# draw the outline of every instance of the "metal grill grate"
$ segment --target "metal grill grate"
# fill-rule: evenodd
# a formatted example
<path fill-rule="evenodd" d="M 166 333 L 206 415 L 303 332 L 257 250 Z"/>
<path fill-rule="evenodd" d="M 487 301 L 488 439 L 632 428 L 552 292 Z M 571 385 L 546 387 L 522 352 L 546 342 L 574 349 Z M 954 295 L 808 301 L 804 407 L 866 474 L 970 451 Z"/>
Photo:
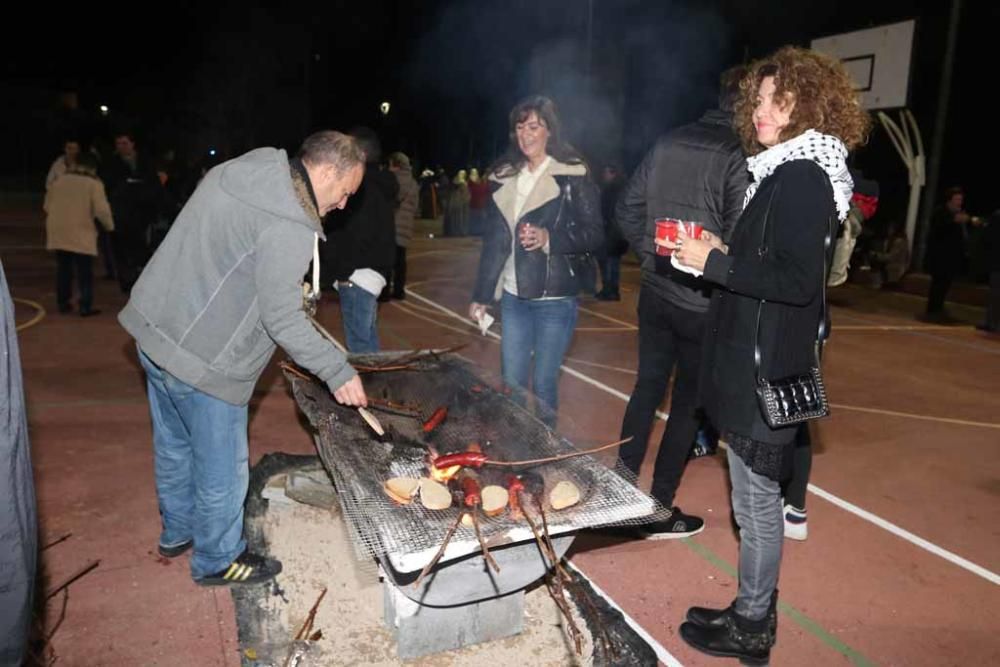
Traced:
<path fill-rule="evenodd" d="M 460 510 L 457 501 L 449 510 L 429 511 L 418 502 L 400 507 L 383 493 L 383 482 L 392 477 L 422 477 L 427 475 L 428 446 L 441 453 L 465 451 L 470 442 L 477 442 L 492 460 L 525 460 L 578 451 L 567 440 L 559 437 L 502 392 L 494 378 L 485 379 L 454 354 L 438 359 L 422 361 L 412 369 L 364 375 L 368 395 L 417 406 L 425 419 L 439 406 L 448 406 L 448 419 L 429 435 L 423 434 L 419 419 L 385 412 L 375 412 L 389 434 L 386 442 L 378 441 L 357 412 L 334 403 L 325 387 L 289 374 L 296 400 L 319 433 L 318 446 L 321 458 L 334 480 L 344 512 L 354 532 L 358 557 L 386 556 L 402 572 L 417 570 L 429 561 Z M 581 502 L 558 512 L 544 505 L 552 534 L 597 526 L 636 524 L 667 517 L 668 511 L 636 487 L 630 473 L 611 469 L 589 455 L 529 468 L 484 466 L 479 472 L 482 485 L 501 484 L 508 473 L 530 470 L 544 477 L 546 492 L 562 479 L 574 482 L 581 491 Z M 493 519 L 480 514 L 481 531 L 490 547 L 533 538 L 525 521 L 514 521 L 507 512 Z M 461 526 L 454 535 L 443 561 L 480 550 L 473 529 Z M 354 362 L 377 365 L 399 355 L 386 353 L 354 358 Z"/>

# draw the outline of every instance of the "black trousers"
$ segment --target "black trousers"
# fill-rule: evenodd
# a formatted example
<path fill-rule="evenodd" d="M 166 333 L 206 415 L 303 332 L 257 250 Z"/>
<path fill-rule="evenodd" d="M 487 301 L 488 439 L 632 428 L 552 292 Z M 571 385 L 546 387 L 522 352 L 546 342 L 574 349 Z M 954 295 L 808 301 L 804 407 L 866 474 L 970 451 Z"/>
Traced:
<path fill-rule="evenodd" d="M 406 247 L 402 246 L 396 245 L 396 251 L 395 260 L 392 273 L 392 296 L 399 298 L 405 297 L 406 271 Z"/>
<path fill-rule="evenodd" d="M 939 314 L 944 312 L 944 307 L 946 296 L 952 284 L 954 277 L 953 273 L 947 272 L 932 273 L 932 278 L 929 290 L 926 313 L 931 314 Z"/>
<path fill-rule="evenodd" d="M 82 314 L 92 310 L 93 296 L 92 257 L 85 254 L 59 250 L 56 254 L 57 264 L 57 283 L 56 288 L 57 302 L 60 312 L 68 312 L 71 307 L 73 276 L 75 272 L 79 289 L 79 309 Z"/>
<path fill-rule="evenodd" d="M 807 489 L 811 472 L 812 456 L 812 442 L 808 422 L 800 424 L 795 440 L 793 450 L 786 452 L 788 475 L 783 484 L 785 504 L 789 504 L 801 510 L 806 510 L 806 501 Z"/>
<path fill-rule="evenodd" d="M 649 436 L 656 410 L 664 398 L 672 373 L 676 366 L 676 375 L 671 395 L 670 414 L 661 442 L 654 469 L 652 495 L 667 507 L 671 506 L 699 426 L 697 411 L 697 388 L 702 344 L 706 315 L 677 307 L 656 293 L 654 289 L 644 284 L 640 288 L 638 312 L 639 318 L 639 360 L 638 377 L 626 410 L 621 431 L 621 438 L 632 436 L 632 440 L 621 447 L 619 456 L 626 467 L 637 474 L 646 453 Z"/>

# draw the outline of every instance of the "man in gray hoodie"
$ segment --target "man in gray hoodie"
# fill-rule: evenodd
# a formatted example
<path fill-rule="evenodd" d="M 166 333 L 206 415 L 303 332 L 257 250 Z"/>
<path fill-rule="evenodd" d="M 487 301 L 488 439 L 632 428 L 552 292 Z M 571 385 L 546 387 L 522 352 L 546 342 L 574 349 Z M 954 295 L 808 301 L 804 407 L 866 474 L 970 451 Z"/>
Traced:
<path fill-rule="evenodd" d="M 146 372 L 153 431 L 155 476 L 162 524 L 158 553 L 173 558 L 193 547 L 191 570 L 194 581 L 205 586 L 267 581 L 281 571 L 280 562 L 247 551 L 243 533 L 243 508 L 248 482 L 247 406 L 255 385 L 277 346 L 326 383 L 340 404 L 363 406 L 367 400 L 359 378 L 342 353 L 319 334 L 307 317 L 302 277 L 317 254 L 322 215 L 342 207 L 361 184 L 365 155 L 356 142 L 345 134 L 323 131 L 307 137 L 297 157 L 290 160 L 282 149 L 260 148 L 209 170 L 135 285 L 118 321 L 137 341 L 140 362 Z"/>

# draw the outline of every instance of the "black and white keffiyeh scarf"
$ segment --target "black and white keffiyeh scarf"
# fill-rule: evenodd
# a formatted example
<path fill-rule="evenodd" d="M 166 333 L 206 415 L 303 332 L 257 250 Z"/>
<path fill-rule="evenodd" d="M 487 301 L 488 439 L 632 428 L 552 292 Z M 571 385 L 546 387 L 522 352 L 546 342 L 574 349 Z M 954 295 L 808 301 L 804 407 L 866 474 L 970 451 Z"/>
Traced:
<path fill-rule="evenodd" d="M 848 215 L 853 188 L 853 180 L 848 170 L 846 162 L 848 151 L 844 143 L 836 137 L 810 129 L 798 136 L 783 142 L 747 159 L 748 169 L 754 178 L 747 189 L 744 201 L 744 209 L 752 198 L 761 182 L 779 166 L 787 162 L 800 159 L 808 159 L 820 167 L 830 178 L 839 219 L 843 221 Z"/>

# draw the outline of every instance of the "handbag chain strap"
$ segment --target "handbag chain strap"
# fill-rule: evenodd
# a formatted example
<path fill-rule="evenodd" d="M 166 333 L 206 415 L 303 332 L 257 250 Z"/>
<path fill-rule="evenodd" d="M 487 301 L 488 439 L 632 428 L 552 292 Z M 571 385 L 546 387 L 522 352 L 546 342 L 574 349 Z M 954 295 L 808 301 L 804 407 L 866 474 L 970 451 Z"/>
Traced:
<path fill-rule="evenodd" d="M 826 300 L 827 262 L 829 250 L 832 244 L 832 215 L 827 226 L 827 230 L 824 241 L 823 260 L 823 270 L 821 276 L 821 309 L 814 352 L 817 367 L 819 367 L 822 348 L 827 336 L 827 304 Z M 759 331 L 762 308 L 766 301 L 760 298 L 756 320 L 754 339 L 754 365 L 755 379 L 759 385 L 760 379 L 761 352 L 759 345 Z M 758 254 L 762 260 L 768 251 L 766 244 L 766 232 L 774 195 L 779 187 L 777 183 L 771 192 L 765 214 Z"/>

